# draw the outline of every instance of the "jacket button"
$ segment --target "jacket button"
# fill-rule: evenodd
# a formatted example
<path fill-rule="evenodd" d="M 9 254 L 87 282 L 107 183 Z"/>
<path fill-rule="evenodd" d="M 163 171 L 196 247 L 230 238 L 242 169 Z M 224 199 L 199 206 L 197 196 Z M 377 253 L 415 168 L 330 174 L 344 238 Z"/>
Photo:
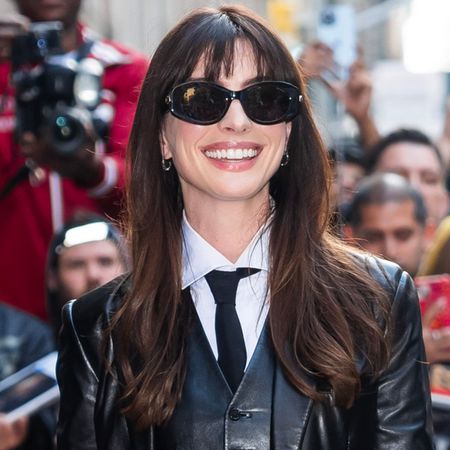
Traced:
<path fill-rule="evenodd" d="M 229 418 L 234 421 L 236 421 L 240 420 L 241 416 L 240 411 L 238 408 L 231 408 L 229 412 Z"/>

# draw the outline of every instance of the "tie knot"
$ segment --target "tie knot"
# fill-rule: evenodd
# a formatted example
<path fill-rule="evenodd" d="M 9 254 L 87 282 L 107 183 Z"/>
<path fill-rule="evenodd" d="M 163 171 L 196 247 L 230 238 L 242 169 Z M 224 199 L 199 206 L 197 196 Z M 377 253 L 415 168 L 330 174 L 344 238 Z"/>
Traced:
<path fill-rule="evenodd" d="M 217 304 L 230 304 L 235 305 L 235 301 L 237 289 L 240 280 L 260 271 L 260 269 L 246 268 L 239 268 L 235 271 L 224 271 L 214 270 L 207 274 L 205 278 L 211 290 Z"/>

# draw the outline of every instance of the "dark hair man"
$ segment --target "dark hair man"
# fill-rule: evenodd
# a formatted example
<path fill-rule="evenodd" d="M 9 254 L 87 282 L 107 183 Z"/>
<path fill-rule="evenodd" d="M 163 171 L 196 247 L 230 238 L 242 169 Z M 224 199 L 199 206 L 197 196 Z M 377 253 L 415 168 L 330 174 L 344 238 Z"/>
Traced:
<path fill-rule="evenodd" d="M 0 245 L 2 256 L 0 260 L 0 271 L 2 278 L 0 285 L 0 297 L 6 302 L 45 319 L 44 274 L 46 252 L 52 235 L 71 217 L 80 209 L 116 216 L 122 190 L 124 169 L 124 152 L 140 86 L 148 64 L 146 58 L 114 42 L 99 38 L 77 21 L 82 0 L 16 0 L 15 3 L 20 14 L 19 18 L 1 18 L 0 24 L 0 81 Z M 88 129 L 86 141 L 77 151 L 67 155 L 50 145 L 45 133 L 22 133 L 15 143 L 16 109 L 15 87 L 11 82 L 10 44 L 12 39 L 27 30 L 29 23 L 39 21 L 61 21 L 63 25 L 61 44 L 64 54 L 49 57 L 51 62 L 55 59 L 63 64 L 88 56 L 99 62 L 103 68 L 101 91 L 103 112 L 109 112 L 111 120 L 106 141 L 91 137 Z"/>
<path fill-rule="evenodd" d="M 349 217 L 350 221 L 347 230 L 347 236 L 351 238 L 367 251 L 383 256 L 399 264 L 412 275 L 416 275 L 420 264 L 434 233 L 434 225 L 427 220 L 423 199 L 417 190 L 410 185 L 404 178 L 394 174 L 374 174 L 363 181 L 360 185 L 359 189 L 352 202 Z M 438 341 L 433 336 L 431 326 L 434 317 L 439 311 L 439 303 L 436 308 L 427 313 L 423 320 L 424 331 L 423 335 L 428 361 L 432 363 L 450 359 L 450 329 L 442 329 Z"/>
<path fill-rule="evenodd" d="M 445 187 L 445 173 L 441 155 L 435 144 L 424 134 L 417 130 L 409 129 L 402 129 L 389 134 L 381 139 L 371 150 L 368 165 L 369 172 L 392 172 L 404 176 L 422 195 L 430 218 L 436 226 L 448 212 L 448 197 Z"/>
<path fill-rule="evenodd" d="M 431 238 L 434 227 L 428 223 L 425 205 L 421 195 L 409 182 L 399 175 L 387 173 L 389 174 L 375 174 L 363 180 L 350 206 L 348 235 L 368 251 L 391 260 L 397 263 L 413 276 L 416 274 L 427 244 Z"/>
<path fill-rule="evenodd" d="M 50 319 L 55 335 L 59 331 L 61 310 L 62 306 L 68 301 L 79 297 L 83 294 L 110 281 L 129 269 L 128 253 L 122 235 L 116 227 L 99 216 L 93 215 L 85 215 L 70 221 L 53 238 L 49 247 L 47 267 L 47 306 Z"/>

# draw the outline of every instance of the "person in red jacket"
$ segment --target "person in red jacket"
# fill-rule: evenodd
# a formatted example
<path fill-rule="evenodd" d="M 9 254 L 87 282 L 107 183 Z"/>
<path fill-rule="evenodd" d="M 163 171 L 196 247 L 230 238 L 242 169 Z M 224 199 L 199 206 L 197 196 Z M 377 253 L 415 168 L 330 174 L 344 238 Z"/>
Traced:
<path fill-rule="evenodd" d="M 115 42 L 99 38 L 77 21 L 82 0 L 15 0 L 20 15 L 0 19 L 0 194 L 0 294 L 0 298 L 5 302 L 45 319 L 45 262 L 47 249 L 52 235 L 61 228 L 65 221 L 80 210 L 101 213 L 114 218 L 119 212 L 124 172 L 124 153 L 140 87 L 148 65 L 148 60 L 143 56 Z M 23 133 L 15 138 L 16 118 L 15 90 L 11 78 L 10 44 L 13 37 L 27 29 L 29 22 L 49 21 L 60 20 L 64 26 L 61 39 L 61 45 L 65 53 L 58 58 L 77 58 L 77 53 L 88 49 L 87 56 L 94 58 L 103 65 L 102 97 L 112 108 L 113 113 L 106 142 L 101 142 L 97 139 L 89 138 L 84 146 L 70 156 L 63 156 L 46 141 L 44 137 L 28 132 Z"/>

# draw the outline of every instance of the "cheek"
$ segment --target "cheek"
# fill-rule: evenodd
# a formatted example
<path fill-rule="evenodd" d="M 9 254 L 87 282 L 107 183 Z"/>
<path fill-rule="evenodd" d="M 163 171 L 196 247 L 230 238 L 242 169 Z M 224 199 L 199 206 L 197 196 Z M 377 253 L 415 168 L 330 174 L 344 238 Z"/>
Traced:
<path fill-rule="evenodd" d="M 85 282 L 83 272 L 79 270 L 69 270 L 61 272 L 60 279 L 63 285 L 69 290 L 77 289 L 80 286 L 84 286 Z"/>
<path fill-rule="evenodd" d="M 209 127 L 191 124 L 181 121 L 170 116 L 167 120 L 164 133 L 164 141 L 165 145 L 164 148 L 166 157 L 172 157 L 176 161 L 197 148 L 197 144 L 204 135 L 206 130 Z"/>

